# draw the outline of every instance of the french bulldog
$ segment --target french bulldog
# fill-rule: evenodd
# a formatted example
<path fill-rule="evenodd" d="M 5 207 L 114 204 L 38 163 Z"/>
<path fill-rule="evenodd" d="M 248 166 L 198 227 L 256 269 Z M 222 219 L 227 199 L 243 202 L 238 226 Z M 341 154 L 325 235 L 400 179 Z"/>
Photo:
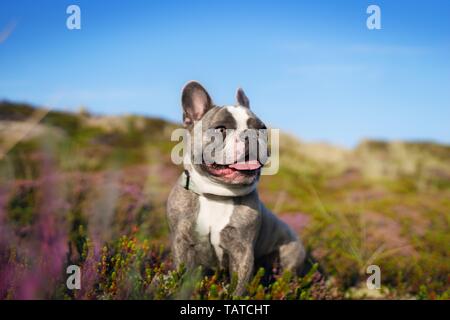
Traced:
<path fill-rule="evenodd" d="M 171 248 L 175 266 L 184 265 L 188 270 L 201 266 L 205 269 L 213 270 L 220 268 L 238 276 L 234 294 L 239 296 L 245 293 L 247 284 L 256 269 L 261 266 L 269 267 L 277 261 L 281 269 L 299 273 L 305 258 L 305 250 L 300 239 L 294 231 L 263 205 L 258 196 L 257 187 L 263 162 L 258 160 L 247 160 L 249 144 L 237 138 L 239 134 L 249 129 L 263 130 L 267 127 L 250 109 L 250 103 L 242 88 L 237 90 L 235 105 L 218 106 L 214 104 L 209 94 L 199 82 L 191 81 L 186 84 L 182 91 L 183 122 L 190 135 L 201 132 L 202 149 L 207 148 L 212 141 L 205 139 L 207 130 L 224 135 L 223 144 L 215 151 L 235 150 L 231 162 L 211 163 L 202 160 L 198 163 L 193 160 L 196 147 L 193 138 L 191 151 L 185 154 L 184 172 L 170 193 L 167 204 L 167 218 L 171 234 Z"/>

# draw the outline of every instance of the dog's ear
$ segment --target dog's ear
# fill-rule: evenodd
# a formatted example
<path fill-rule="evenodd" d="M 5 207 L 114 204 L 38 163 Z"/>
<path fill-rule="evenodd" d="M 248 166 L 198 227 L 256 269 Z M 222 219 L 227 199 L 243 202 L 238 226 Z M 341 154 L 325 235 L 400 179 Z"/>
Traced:
<path fill-rule="evenodd" d="M 182 91 L 183 120 L 185 126 L 187 127 L 193 124 L 195 121 L 200 120 L 207 111 L 212 108 L 212 101 L 208 93 L 201 84 L 195 81 L 189 81 L 184 87 Z"/>
<path fill-rule="evenodd" d="M 243 106 L 247 108 L 250 108 L 250 104 L 249 100 L 244 91 L 242 88 L 238 88 L 236 94 L 236 99 L 239 105 Z"/>

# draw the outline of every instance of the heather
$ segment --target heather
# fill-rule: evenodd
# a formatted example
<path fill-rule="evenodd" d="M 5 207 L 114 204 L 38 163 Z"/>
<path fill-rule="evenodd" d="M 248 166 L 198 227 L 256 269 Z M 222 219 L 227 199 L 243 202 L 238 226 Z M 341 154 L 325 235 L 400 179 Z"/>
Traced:
<path fill-rule="evenodd" d="M 0 106 L 0 299 L 263 299 L 339 299 L 344 298 L 449 299 L 450 263 L 449 251 L 450 235 L 450 147 L 429 142 L 411 142 L 363 141 L 353 150 L 322 144 L 307 143 L 285 134 L 281 136 L 280 169 L 277 175 L 261 177 L 260 189 L 262 200 L 301 235 L 308 250 L 308 270 L 299 277 L 274 269 L 268 280 L 263 270 L 257 270 L 244 297 L 232 297 L 235 280 L 220 270 L 206 275 L 199 270 L 186 271 L 183 267 L 177 269 L 172 265 L 169 248 L 169 234 L 165 218 L 165 200 L 182 169 L 171 163 L 170 152 L 175 143 L 170 141 L 170 134 L 178 125 L 163 120 L 137 116 L 94 116 L 83 110 L 76 113 L 47 111 L 27 105 L 3 102 Z M 372 264 L 380 265 L 382 289 L 373 291 L 366 288 L 366 267 Z M 66 268 L 70 265 L 81 266 L 81 290 L 69 290 L 66 286 Z"/>

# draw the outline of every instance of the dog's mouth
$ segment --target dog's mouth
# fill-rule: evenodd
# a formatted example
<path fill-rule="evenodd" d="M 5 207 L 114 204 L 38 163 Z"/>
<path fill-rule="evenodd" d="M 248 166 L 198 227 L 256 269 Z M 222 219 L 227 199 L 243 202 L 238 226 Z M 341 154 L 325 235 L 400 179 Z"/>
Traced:
<path fill-rule="evenodd" d="M 221 176 L 219 177 L 227 176 L 231 176 L 239 174 L 251 176 L 257 174 L 262 166 L 258 160 L 251 160 L 251 161 L 232 163 L 234 164 L 228 164 L 224 165 L 215 163 L 205 165 L 209 172 L 216 176 Z"/>

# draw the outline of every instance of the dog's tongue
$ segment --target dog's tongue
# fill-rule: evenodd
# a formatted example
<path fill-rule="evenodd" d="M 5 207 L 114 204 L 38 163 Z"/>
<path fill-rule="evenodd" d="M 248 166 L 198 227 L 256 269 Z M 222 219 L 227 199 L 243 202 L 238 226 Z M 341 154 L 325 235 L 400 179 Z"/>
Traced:
<path fill-rule="evenodd" d="M 256 160 L 251 160 L 253 161 L 242 162 L 229 165 L 228 167 L 238 170 L 255 170 L 260 168 L 261 166 L 261 164 Z"/>

